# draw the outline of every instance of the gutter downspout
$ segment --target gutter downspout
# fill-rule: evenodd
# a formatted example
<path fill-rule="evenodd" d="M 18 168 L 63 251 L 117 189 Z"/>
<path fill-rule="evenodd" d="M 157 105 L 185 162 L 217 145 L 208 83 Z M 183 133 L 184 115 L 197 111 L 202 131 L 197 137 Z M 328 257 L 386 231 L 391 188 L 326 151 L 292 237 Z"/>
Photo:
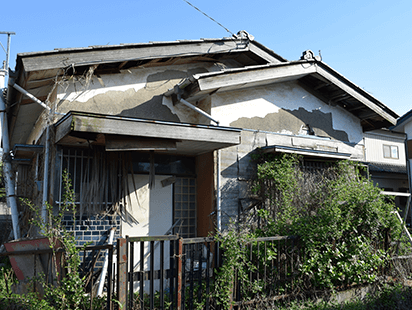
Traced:
<path fill-rule="evenodd" d="M 221 161 L 220 163 L 221 157 L 220 150 L 217 150 L 217 182 L 216 180 L 217 186 L 217 227 L 219 234 L 221 231 L 222 226 L 221 219 L 221 212 L 222 214 L 221 205 L 221 188 L 220 190 L 221 176 L 220 172 L 221 166 Z"/>
<path fill-rule="evenodd" d="M 187 86 L 187 81 L 181 85 L 177 85 L 172 89 L 165 93 L 165 96 L 171 96 L 173 93 L 177 95 L 177 100 L 181 103 L 193 110 L 206 117 L 212 121 L 219 127 L 219 121 L 215 120 L 211 115 L 200 109 L 189 102 L 182 98 L 183 88 Z M 218 232 L 221 232 L 222 225 L 221 220 L 221 212 L 222 214 L 221 205 L 221 193 L 220 182 L 221 184 L 220 165 L 221 165 L 220 160 L 221 157 L 220 150 L 217 150 L 216 161 L 217 161 L 216 165 L 217 175 L 216 181 L 217 191 L 216 195 L 217 203 L 216 201 L 217 222 L 217 226 Z"/>
<path fill-rule="evenodd" d="M 219 127 L 219 121 L 214 119 L 211 115 L 195 106 L 181 97 L 184 92 L 184 88 L 191 83 L 190 80 L 186 80 L 181 83 L 177 85 L 172 89 L 168 90 L 164 95 L 168 97 L 174 94 L 177 96 L 177 101 L 183 104 L 193 110 L 204 116 L 212 121 Z M 221 213 L 222 213 L 221 206 L 221 190 L 220 186 L 221 182 L 221 176 L 220 172 L 221 166 L 221 154 L 220 150 L 217 150 L 216 159 L 217 163 L 216 164 L 217 175 L 216 180 L 217 191 L 216 195 L 217 203 L 216 201 L 217 223 L 217 227 L 219 234 L 222 228 Z"/>
<path fill-rule="evenodd" d="M 409 158 L 410 154 L 408 154 L 408 135 L 405 131 L 405 140 L 404 145 L 405 149 L 406 161 L 407 174 L 408 180 L 409 193 L 412 193 L 412 189 L 411 170 L 411 165 L 410 160 Z M 409 199 L 409 208 L 412 202 L 412 198 L 411 196 L 407 199 Z M 411 213 L 411 225 L 412 223 L 412 211 Z M 406 215 L 405 218 L 406 220 Z"/>
<path fill-rule="evenodd" d="M 7 115 L 6 110 L 5 100 L 3 97 L 3 93 L 5 80 L 5 76 L 7 72 L 4 70 L 0 70 L 0 114 L 2 129 L 3 156 L 3 162 L 4 176 L 6 191 L 6 195 L 7 203 L 11 210 L 12 222 L 14 238 L 16 240 L 20 238 L 20 229 L 19 225 L 17 204 L 16 200 L 15 191 L 15 186 L 14 181 L 12 175 L 12 168 L 10 154 L 9 155 L 10 149 L 8 127 Z"/>
<path fill-rule="evenodd" d="M 195 111 L 211 120 L 216 123 L 217 127 L 219 125 L 219 121 L 216 120 L 212 118 L 213 117 L 204 111 L 193 105 L 184 99 L 182 98 L 180 98 L 179 101 L 181 103 Z"/>
<path fill-rule="evenodd" d="M 49 172 L 49 162 L 50 136 L 49 121 L 47 121 L 46 134 L 46 143 L 44 161 L 44 165 L 43 186 L 43 191 L 42 202 L 41 217 L 45 224 L 47 221 L 47 208 L 48 194 Z"/>
<path fill-rule="evenodd" d="M 222 214 L 221 205 L 221 190 L 220 186 L 221 180 L 221 176 L 220 172 L 221 166 L 220 158 L 221 158 L 220 150 L 218 148 L 217 153 L 217 159 L 216 157 L 217 163 L 216 167 L 217 173 L 217 177 L 216 181 L 217 191 L 216 195 L 217 203 L 216 201 L 217 221 L 217 226 L 218 232 L 221 232 L 222 225 L 221 220 L 221 212 Z M 202 115 L 206 117 L 216 123 L 217 126 L 219 126 L 219 121 L 215 120 L 212 116 L 204 111 L 193 105 L 179 96 L 179 94 L 178 93 L 178 98 L 179 102 L 192 109 Z"/>
<path fill-rule="evenodd" d="M 17 84 L 13 84 L 13 87 L 24 95 L 25 95 L 48 111 L 48 114 L 46 126 L 46 143 L 44 161 L 43 189 L 42 202 L 41 217 L 46 224 L 47 220 L 47 207 L 48 195 L 49 173 L 49 164 L 50 142 L 50 125 L 49 125 L 51 109 L 44 103 L 21 87 Z"/>

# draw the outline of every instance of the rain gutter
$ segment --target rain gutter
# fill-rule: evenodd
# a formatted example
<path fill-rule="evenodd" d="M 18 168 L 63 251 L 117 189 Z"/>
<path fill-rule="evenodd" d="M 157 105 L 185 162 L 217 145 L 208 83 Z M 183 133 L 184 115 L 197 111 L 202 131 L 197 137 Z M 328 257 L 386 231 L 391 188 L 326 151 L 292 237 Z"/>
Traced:
<path fill-rule="evenodd" d="M 49 178 L 49 165 L 50 143 L 50 117 L 51 109 L 43 102 L 28 92 L 17 84 L 13 84 L 13 87 L 24 95 L 28 97 L 35 102 L 41 106 L 49 112 L 47 119 L 46 130 L 46 138 L 45 153 L 44 160 L 43 183 L 42 207 L 41 211 L 41 219 L 45 222 L 47 222 L 47 209 Z"/>
<path fill-rule="evenodd" d="M 193 110 L 206 117 L 212 121 L 219 127 L 219 121 L 214 119 L 211 115 L 195 106 L 181 97 L 184 91 L 184 87 L 190 84 L 190 80 L 186 80 L 181 83 L 177 85 L 172 89 L 171 89 L 164 94 L 166 96 L 170 96 L 174 93 L 177 97 L 177 101 L 181 103 Z M 220 186 L 221 182 L 221 175 L 220 171 L 221 167 L 220 162 L 221 154 L 219 148 L 216 152 L 216 171 L 217 169 L 216 183 L 217 191 L 216 196 L 217 226 L 218 231 L 220 232 L 222 227 L 221 214 L 222 214 L 221 205 L 221 190 Z"/>
<path fill-rule="evenodd" d="M 12 222 L 14 238 L 16 240 L 20 238 L 20 229 L 19 224 L 17 204 L 15 192 L 15 182 L 12 176 L 12 167 L 10 155 L 10 146 L 9 141 L 8 122 L 7 117 L 5 100 L 3 96 L 4 86 L 5 80 L 6 70 L 0 70 L 0 116 L 2 127 L 3 160 L 4 178 L 5 182 L 6 194 L 7 203 L 11 210 Z"/>

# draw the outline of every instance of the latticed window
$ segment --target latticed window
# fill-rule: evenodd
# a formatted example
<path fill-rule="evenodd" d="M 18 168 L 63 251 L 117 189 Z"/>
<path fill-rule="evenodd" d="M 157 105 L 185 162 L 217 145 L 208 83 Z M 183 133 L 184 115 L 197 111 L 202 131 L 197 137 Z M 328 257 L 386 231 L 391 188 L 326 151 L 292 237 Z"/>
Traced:
<path fill-rule="evenodd" d="M 174 234 L 178 234 L 183 237 L 196 237 L 196 182 L 195 178 L 177 178 L 174 187 L 174 211 L 173 215 L 174 219 L 173 222 L 176 223 L 176 221 L 181 220 L 178 224 L 174 229 Z"/>
<path fill-rule="evenodd" d="M 151 172 L 150 165 L 154 165 L 155 175 L 170 175 L 174 177 L 171 201 L 174 203 L 170 207 L 174 223 L 178 222 L 174 228 L 173 233 L 186 237 L 195 237 L 197 228 L 196 223 L 196 192 L 195 159 L 191 157 L 161 154 L 155 154 L 153 159 L 148 152 L 105 152 L 104 148 L 81 149 L 62 147 L 59 152 L 56 161 L 56 168 L 60 176 L 59 188 L 56 189 L 56 204 L 60 206 L 63 202 L 64 188 L 62 177 L 64 171 L 68 172 L 75 195 L 75 202 L 81 214 L 85 213 L 94 214 L 104 212 L 115 213 L 119 214 L 126 211 L 123 207 L 131 205 L 131 197 L 135 197 L 137 175 L 147 175 Z"/>

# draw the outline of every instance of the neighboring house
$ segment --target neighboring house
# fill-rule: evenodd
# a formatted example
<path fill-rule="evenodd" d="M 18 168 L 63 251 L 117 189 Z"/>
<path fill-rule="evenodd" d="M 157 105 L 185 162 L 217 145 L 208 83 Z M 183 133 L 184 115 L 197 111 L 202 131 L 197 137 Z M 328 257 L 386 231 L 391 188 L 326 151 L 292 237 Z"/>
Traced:
<path fill-rule="evenodd" d="M 405 151 L 404 152 L 406 160 L 406 165 L 408 174 L 408 178 L 409 182 L 407 188 L 408 186 L 410 194 L 412 191 L 412 182 L 411 178 L 412 172 L 411 164 L 412 152 L 412 110 L 411 110 L 399 118 L 397 120 L 396 126 L 390 128 L 394 131 L 400 132 L 404 134 L 404 147 Z M 412 222 L 412 211 L 411 213 L 411 224 Z"/>
<path fill-rule="evenodd" d="M 408 177 L 406 164 L 405 145 L 405 134 L 389 130 L 380 129 L 380 130 L 371 131 L 364 133 L 365 145 L 365 160 L 368 165 L 369 174 L 374 183 L 385 191 L 388 192 L 392 192 L 394 196 L 398 193 L 400 194 L 394 198 L 396 205 L 403 211 L 405 208 L 407 200 L 407 196 L 401 196 L 402 193 L 409 193 Z M 411 220 L 408 217 L 408 222 Z"/>
<path fill-rule="evenodd" d="M 25 160 L 29 165 L 20 165 L 17 184 L 29 183 L 25 195 L 41 205 L 43 190 L 47 190 L 47 200 L 57 208 L 62 201 L 62 173 L 66 168 L 70 173 L 80 214 L 76 234 L 80 242 L 100 240 L 109 226 L 115 226 L 120 235 L 162 235 L 170 231 L 186 237 L 205 236 L 217 226 L 223 228 L 249 206 L 249 180 L 254 176 L 254 166 L 250 159 L 250 153 L 260 146 L 267 152 L 284 152 L 301 154 L 309 168 L 317 168 L 323 161 L 344 159 L 365 161 L 364 132 L 394 126 L 398 115 L 372 96 L 335 71 L 308 51 L 297 61 L 288 61 L 254 40 L 245 32 L 240 32 L 236 38 L 212 39 L 60 49 L 47 52 L 17 54 L 16 71 L 10 75 L 7 101 L 11 147 L 15 147 L 14 160 Z M 13 88 L 14 82 L 47 104 L 51 112 Z M 69 228 L 74 221 L 68 214 L 65 220 Z"/>

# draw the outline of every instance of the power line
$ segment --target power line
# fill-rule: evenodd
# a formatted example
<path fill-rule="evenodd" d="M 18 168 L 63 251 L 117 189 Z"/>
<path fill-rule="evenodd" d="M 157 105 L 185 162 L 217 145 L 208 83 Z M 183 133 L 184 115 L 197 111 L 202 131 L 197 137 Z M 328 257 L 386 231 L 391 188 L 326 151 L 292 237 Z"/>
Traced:
<path fill-rule="evenodd" d="M 192 4 L 188 1 L 186 0 L 182 0 L 185 2 L 204 15 L 211 20 L 216 23 L 224 29 L 233 36 L 235 37 L 236 35 L 228 29 L 225 27 L 220 23 L 208 15 Z"/>

